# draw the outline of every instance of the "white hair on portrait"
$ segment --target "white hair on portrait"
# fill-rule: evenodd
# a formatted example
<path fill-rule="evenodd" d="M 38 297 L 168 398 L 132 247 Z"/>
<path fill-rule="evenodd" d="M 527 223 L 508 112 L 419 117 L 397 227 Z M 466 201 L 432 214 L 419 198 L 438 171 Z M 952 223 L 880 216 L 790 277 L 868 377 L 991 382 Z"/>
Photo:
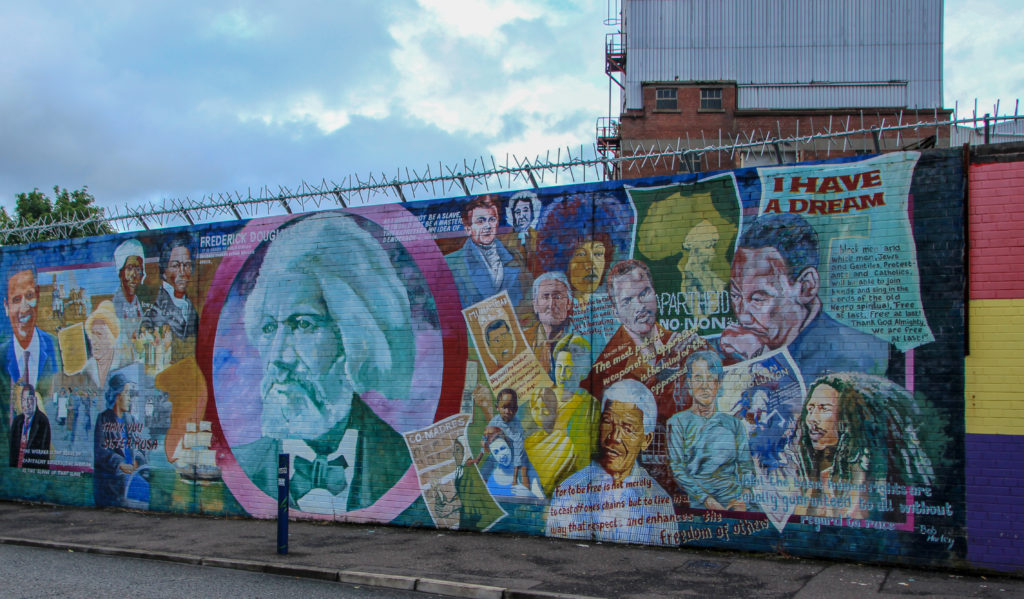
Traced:
<path fill-rule="evenodd" d="M 345 372 L 357 393 L 373 389 L 392 399 L 404 399 L 408 395 L 415 362 L 416 349 L 407 290 L 387 253 L 370 233 L 360 227 L 351 215 L 336 213 L 322 213 L 290 222 L 278 230 L 264 259 L 254 287 L 245 305 L 245 324 L 248 337 L 255 343 L 261 334 L 259 313 L 265 302 L 273 302 L 278 287 L 274 278 L 282 273 L 301 273 L 317 278 L 324 303 L 338 330 L 344 350 Z"/>
<path fill-rule="evenodd" d="M 643 413 L 643 417 L 645 434 L 653 433 L 656 425 L 658 408 L 656 401 L 651 391 L 642 382 L 631 379 L 623 379 L 613 384 L 606 389 L 603 396 L 602 412 L 611 401 L 632 404 Z"/>
<path fill-rule="evenodd" d="M 550 271 L 542 274 L 535 279 L 532 286 L 532 297 L 536 297 L 538 296 L 540 284 L 548 280 L 554 280 L 560 283 L 565 287 L 567 295 L 570 299 L 572 297 L 571 286 L 567 277 L 563 272 L 557 271 Z"/>
<path fill-rule="evenodd" d="M 529 201 L 532 209 L 532 219 L 528 226 L 533 228 L 537 228 L 537 224 L 541 210 L 541 203 L 536 193 L 524 190 L 517 192 L 510 197 L 505 207 L 507 223 L 514 226 L 514 207 L 521 201 Z"/>

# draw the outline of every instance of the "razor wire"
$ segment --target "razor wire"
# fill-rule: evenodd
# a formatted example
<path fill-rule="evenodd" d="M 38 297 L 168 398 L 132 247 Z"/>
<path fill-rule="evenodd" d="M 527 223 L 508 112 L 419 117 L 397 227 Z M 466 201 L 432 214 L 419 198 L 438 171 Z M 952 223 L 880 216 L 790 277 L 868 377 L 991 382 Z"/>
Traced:
<path fill-rule="evenodd" d="M 452 164 L 429 165 L 421 170 L 397 168 L 393 177 L 382 171 L 365 175 L 351 174 L 339 180 L 322 179 L 319 183 L 302 182 L 293 188 L 262 186 L 253 190 L 210 193 L 197 200 L 190 198 L 167 198 L 138 206 L 102 208 L 101 214 L 85 218 L 52 218 L 0 229 L 0 246 L 12 239 L 31 241 L 47 238 L 66 238 L 82 230 L 93 231 L 105 224 L 120 232 L 231 219 L 241 220 L 282 211 L 291 213 L 322 209 L 456 196 L 602 181 L 640 175 L 652 169 L 666 168 L 672 170 L 690 164 L 685 156 L 715 154 L 733 157 L 738 153 L 772 155 L 782 164 L 783 149 L 825 143 L 824 153 L 851 151 L 853 138 L 867 138 L 876 154 L 898 149 L 903 132 L 935 129 L 935 137 L 959 125 L 974 127 L 983 122 L 986 130 L 994 125 L 1024 119 L 1021 115 L 941 120 L 937 118 L 906 123 L 901 112 L 888 126 L 883 119 L 878 126 L 852 128 L 849 116 L 835 131 L 832 118 L 821 130 L 803 135 L 782 136 L 781 125 L 776 132 L 719 133 L 716 141 L 679 139 L 675 142 L 633 146 L 628 155 L 595 145 L 560 148 L 531 158 L 508 155 L 502 160 L 481 157 Z M 895 146 L 889 149 L 886 134 L 896 134 Z"/>

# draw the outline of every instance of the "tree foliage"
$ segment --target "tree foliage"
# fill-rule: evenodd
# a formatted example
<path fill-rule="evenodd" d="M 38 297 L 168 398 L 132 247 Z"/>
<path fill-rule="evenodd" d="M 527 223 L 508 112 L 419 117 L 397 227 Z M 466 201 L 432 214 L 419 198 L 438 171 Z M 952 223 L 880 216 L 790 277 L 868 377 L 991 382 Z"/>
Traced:
<path fill-rule="evenodd" d="M 6 229 L 64 221 L 80 221 L 95 217 L 102 218 L 104 209 L 94 205 L 95 199 L 86 186 L 74 190 L 53 186 L 55 201 L 37 188 L 27 193 L 18 193 L 15 197 L 15 211 L 13 216 L 8 214 L 5 208 L 0 207 L 0 228 Z M 40 235 L 29 235 L 21 234 L 11 235 L 7 240 L 8 245 L 22 243 L 29 241 L 38 241 L 115 233 L 114 229 L 105 222 L 99 221 L 82 227 L 68 228 L 67 235 L 62 232 L 53 231 Z"/>

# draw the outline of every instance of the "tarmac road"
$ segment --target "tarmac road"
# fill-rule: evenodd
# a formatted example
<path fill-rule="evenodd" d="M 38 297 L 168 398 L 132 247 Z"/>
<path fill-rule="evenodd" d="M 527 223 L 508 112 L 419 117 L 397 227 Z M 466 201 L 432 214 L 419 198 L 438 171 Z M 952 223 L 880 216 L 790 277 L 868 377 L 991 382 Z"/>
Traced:
<path fill-rule="evenodd" d="M 515 536 L 331 523 L 291 522 L 290 555 L 276 555 L 276 521 L 232 519 L 135 512 L 109 509 L 60 507 L 0 502 L 0 544 L 34 544 L 64 551 L 93 552 L 311 577 L 448 595 L 489 599 L 540 599 L 566 595 L 617 598 L 706 597 L 830 598 L 857 597 L 970 597 L 989 598 L 1024 597 L 1024 579 L 940 571 L 930 571 L 686 548 L 657 548 Z"/>
<path fill-rule="evenodd" d="M 193 597 L 217 597 L 221 599 L 238 599 L 260 597 L 300 597 L 308 599 L 415 599 L 440 596 L 414 592 L 355 585 L 237 570 L 215 568 L 161 561 L 9 545 L 0 546 L 0 595 L 9 599 L 122 597 L 134 599 L 179 599 Z"/>

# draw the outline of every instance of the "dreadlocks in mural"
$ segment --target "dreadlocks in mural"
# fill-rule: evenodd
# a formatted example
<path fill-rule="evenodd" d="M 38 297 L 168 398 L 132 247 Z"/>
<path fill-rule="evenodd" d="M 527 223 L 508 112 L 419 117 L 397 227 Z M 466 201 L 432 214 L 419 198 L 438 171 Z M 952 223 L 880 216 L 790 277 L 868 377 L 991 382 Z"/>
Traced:
<path fill-rule="evenodd" d="M 934 418 L 926 414 L 906 390 L 883 378 L 856 372 L 828 374 L 814 381 L 800 416 L 798 450 L 807 483 L 805 487 L 805 515 L 875 520 L 897 518 L 908 511 L 906 503 L 895 510 L 887 495 L 910 497 L 924 493 L 936 480 L 933 464 L 921 440 L 925 426 L 935 424 Z"/>

